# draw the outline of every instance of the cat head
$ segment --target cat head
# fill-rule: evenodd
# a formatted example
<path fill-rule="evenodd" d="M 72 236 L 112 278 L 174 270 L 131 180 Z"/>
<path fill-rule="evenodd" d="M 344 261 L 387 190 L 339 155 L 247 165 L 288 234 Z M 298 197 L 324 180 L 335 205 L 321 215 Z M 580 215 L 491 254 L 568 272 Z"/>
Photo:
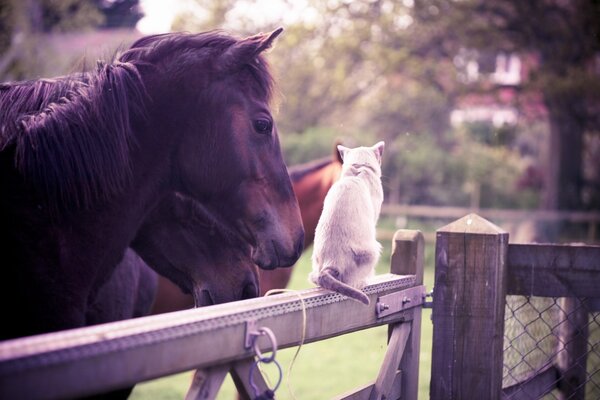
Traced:
<path fill-rule="evenodd" d="M 385 143 L 381 141 L 371 147 L 364 147 L 350 148 L 340 145 L 337 146 L 338 150 L 343 161 L 344 168 L 347 169 L 352 168 L 369 167 L 380 173 L 380 169 Z"/>

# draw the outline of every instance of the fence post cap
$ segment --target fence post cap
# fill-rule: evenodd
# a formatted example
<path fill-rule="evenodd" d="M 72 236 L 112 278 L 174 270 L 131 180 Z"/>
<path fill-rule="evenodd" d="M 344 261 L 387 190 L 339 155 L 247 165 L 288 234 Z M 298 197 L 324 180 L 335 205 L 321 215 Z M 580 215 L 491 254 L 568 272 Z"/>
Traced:
<path fill-rule="evenodd" d="M 493 223 L 474 213 L 471 213 L 435 231 L 438 233 L 444 232 L 445 233 L 463 233 L 486 234 L 492 235 L 507 234 L 506 231 Z"/>
<path fill-rule="evenodd" d="M 395 232 L 392 240 L 393 242 L 405 240 L 408 241 L 414 241 L 423 238 L 423 233 L 419 230 L 398 229 Z"/>

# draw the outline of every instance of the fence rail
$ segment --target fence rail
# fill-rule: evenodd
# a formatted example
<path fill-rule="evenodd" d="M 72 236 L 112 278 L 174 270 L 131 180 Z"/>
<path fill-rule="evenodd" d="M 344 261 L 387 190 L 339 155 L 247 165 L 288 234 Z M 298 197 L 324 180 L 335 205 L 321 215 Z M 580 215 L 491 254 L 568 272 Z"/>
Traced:
<path fill-rule="evenodd" d="M 521 221 L 525 220 L 544 221 L 561 221 L 581 223 L 596 223 L 600 222 L 600 212 L 594 211 L 574 211 L 552 210 L 539 210 L 505 209 L 486 208 L 476 209 L 464 207 L 432 206 L 416 205 L 392 204 L 386 203 L 382 205 L 381 215 L 397 216 L 395 215 L 407 216 L 446 219 L 458 219 L 471 213 L 475 213 L 482 217 L 495 220 Z"/>

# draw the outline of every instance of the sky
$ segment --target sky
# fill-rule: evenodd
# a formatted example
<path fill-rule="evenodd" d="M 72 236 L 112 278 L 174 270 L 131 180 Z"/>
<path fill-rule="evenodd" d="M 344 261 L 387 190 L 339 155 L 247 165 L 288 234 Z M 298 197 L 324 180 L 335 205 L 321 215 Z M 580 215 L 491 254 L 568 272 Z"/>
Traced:
<path fill-rule="evenodd" d="M 292 24 L 300 19 L 309 20 L 318 18 L 316 11 L 310 7 L 307 0 L 297 0 L 292 2 L 277 0 L 240 0 L 228 16 L 233 20 L 243 17 L 250 17 L 260 26 L 271 24 L 278 26 Z M 140 0 L 140 4 L 145 15 L 138 23 L 137 29 L 144 34 L 152 34 L 169 32 L 172 22 L 179 13 L 190 12 L 200 14 L 202 11 L 195 0 Z"/>
<path fill-rule="evenodd" d="M 164 33 L 170 31 L 171 24 L 176 15 L 184 9 L 186 1 L 143 0 L 141 0 L 140 4 L 144 13 L 144 17 L 137 23 L 137 29 L 144 34 Z"/>

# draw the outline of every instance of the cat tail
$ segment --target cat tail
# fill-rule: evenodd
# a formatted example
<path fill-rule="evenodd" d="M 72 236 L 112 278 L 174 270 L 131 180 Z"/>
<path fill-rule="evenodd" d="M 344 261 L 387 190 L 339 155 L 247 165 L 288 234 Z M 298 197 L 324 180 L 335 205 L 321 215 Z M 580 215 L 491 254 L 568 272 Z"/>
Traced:
<path fill-rule="evenodd" d="M 321 287 L 332 290 L 336 292 L 358 301 L 366 305 L 370 305 L 370 299 L 365 293 L 360 290 L 346 284 L 347 283 L 342 282 L 336 278 L 335 273 L 331 268 L 325 268 L 320 272 L 318 279 L 318 283 Z"/>

